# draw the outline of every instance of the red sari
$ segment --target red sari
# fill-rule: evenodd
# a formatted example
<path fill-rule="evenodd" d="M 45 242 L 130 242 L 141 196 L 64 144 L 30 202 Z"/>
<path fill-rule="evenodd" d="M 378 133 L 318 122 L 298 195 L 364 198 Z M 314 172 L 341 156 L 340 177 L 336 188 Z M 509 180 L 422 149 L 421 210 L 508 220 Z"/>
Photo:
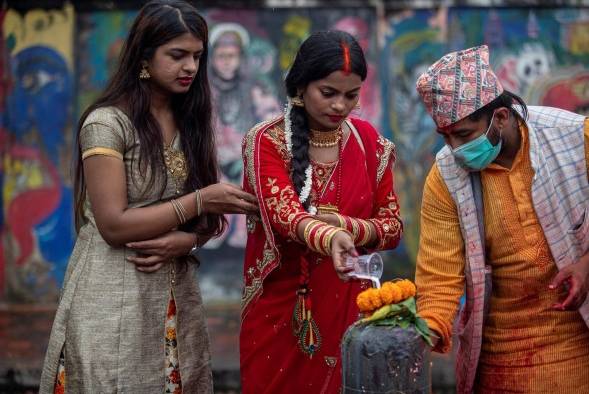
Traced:
<path fill-rule="evenodd" d="M 261 124 L 250 130 L 244 139 L 243 148 L 245 175 L 244 188 L 257 196 L 262 218 L 248 217 L 248 238 L 245 255 L 240 346 L 242 393 L 339 393 L 341 386 L 340 341 L 347 327 L 358 319 L 358 311 L 355 301 L 357 294 L 370 284 L 358 281 L 343 282 L 337 277 L 330 257 L 311 252 L 297 237 L 296 228 L 301 219 L 313 217 L 301 205 L 289 176 L 290 156 L 285 144 L 282 117 Z M 313 163 L 313 186 L 311 194 L 311 205 L 328 204 L 336 205 L 342 215 L 370 220 L 376 226 L 378 238 L 373 247 L 374 251 L 396 247 L 400 239 L 402 228 L 396 196 L 394 192 L 392 166 L 395 159 L 394 145 L 378 134 L 370 124 L 357 118 L 348 121 L 353 131 L 342 144 L 340 159 L 332 164 Z M 302 258 L 308 262 L 310 297 L 313 303 L 313 313 L 321 338 L 321 345 L 312 358 L 301 350 L 293 333 L 291 322 L 300 280 Z"/>

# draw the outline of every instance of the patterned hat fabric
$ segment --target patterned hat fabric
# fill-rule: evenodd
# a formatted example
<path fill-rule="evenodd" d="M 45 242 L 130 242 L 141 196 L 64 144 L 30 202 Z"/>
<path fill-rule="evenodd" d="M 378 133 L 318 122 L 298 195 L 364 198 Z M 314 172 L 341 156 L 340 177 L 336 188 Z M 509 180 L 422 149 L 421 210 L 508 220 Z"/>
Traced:
<path fill-rule="evenodd" d="M 416 89 L 421 96 L 426 108 L 439 128 L 444 128 L 468 116 L 495 99 L 503 92 L 503 88 L 497 77 L 490 68 L 488 47 L 484 45 L 447 54 L 428 68 L 418 79 L 416 83 Z"/>

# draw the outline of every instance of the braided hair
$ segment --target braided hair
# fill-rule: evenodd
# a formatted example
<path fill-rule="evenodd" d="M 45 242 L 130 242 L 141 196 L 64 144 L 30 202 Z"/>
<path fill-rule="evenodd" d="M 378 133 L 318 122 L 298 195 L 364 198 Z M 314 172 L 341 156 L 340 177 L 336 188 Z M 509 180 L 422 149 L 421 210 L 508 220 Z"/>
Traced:
<path fill-rule="evenodd" d="M 312 33 L 301 45 L 285 80 L 286 94 L 292 99 L 311 82 L 325 78 L 330 74 L 340 70 L 356 74 L 364 81 L 367 74 L 367 66 L 363 51 L 353 36 L 343 31 L 334 30 Z M 305 182 L 305 172 L 310 163 L 308 151 L 309 147 L 309 129 L 307 115 L 304 107 L 293 106 L 290 112 L 292 153 L 291 170 L 291 177 L 296 193 L 300 194 Z M 309 198 L 303 203 L 306 209 L 309 205 Z"/>

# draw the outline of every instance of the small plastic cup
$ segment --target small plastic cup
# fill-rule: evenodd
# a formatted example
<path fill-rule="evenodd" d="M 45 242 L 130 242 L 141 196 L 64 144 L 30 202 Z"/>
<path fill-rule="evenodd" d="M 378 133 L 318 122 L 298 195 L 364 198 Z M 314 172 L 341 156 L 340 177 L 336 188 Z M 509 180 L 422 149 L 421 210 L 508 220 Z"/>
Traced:
<path fill-rule="evenodd" d="M 346 274 L 351 278 L 364 279 L 372 280 L 375 279 L 380 280 L 383 273 L 383 261 L 381 257 L 378 253 L 372 253 L 372 254 L 357 256 L 359 257 L 348 256 L 346 260 L 346 267 L 353 269 Z"/>

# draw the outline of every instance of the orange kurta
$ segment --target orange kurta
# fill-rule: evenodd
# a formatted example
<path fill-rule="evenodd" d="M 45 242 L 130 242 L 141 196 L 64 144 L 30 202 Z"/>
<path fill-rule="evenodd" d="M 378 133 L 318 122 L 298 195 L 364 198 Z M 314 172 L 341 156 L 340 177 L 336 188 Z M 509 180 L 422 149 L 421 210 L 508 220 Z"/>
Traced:
<path fill-rule="evenodd" d="M 522 144 L 510 170 L 493 163 L 481 173 L 483 186 L 487 258 L 493 269 L 493 291 L 490 311 L 484 328 L 477 386 L 477 392 L 564 392 L 589 392 L 589 330 L 577 311 L 555 311 L 550 307 L 564 297 L 562 291 L 549 290 L 548 285 L 558 271 L 532 205 L 531 186 L 534 173 L 530 163 L 528 133 L 527 128 L 521 125 Z M 451 333 L 453 320 L 464 285 L 464 248 L 455 204 L 435 164 L 425 183 L 422 208 L 420 248 L 418 256 L 416 278 L 419 312 L 441 337 L 437 350 L 448 351 L 451 345 Z M 589 164 L 589 121 L 585 121 L 585 143 L 586 159 Z"/>

